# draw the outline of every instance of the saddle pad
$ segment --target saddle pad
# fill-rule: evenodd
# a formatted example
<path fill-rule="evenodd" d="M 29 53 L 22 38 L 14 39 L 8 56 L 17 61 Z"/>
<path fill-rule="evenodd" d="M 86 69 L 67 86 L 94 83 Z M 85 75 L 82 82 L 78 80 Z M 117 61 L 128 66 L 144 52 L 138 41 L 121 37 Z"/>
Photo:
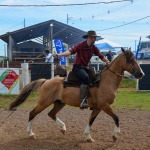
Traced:
<path fill-rule="evenodd" d="M 69 87 L 80 87 L 81 84 L 77 78 L 76 77 L 76 81 L 74 77 L 73 79 L 68 81 L 68 78 L 66 77 L 65 76 L 63 84 L 64 88 Z M 100 72 L 96 74 L 96 80 L 92 82 L 89 83 L 89 87 L 98 87 L 99 85 L 100 77 L 100 73 L 102 72 Z"/>

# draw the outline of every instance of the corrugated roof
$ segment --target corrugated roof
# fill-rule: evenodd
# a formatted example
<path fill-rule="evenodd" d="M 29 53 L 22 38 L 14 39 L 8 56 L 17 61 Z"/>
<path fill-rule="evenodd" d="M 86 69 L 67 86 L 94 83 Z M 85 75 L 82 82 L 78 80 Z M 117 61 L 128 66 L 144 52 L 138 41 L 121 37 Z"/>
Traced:
<path fill-rule="evenodd" d="M 53 28 L 52 33 L 53 31 L 53 39 L 59 38 L 62 39 L 63 43 L 65 43 L 69 45 L 74 45 L 84 40 L 84 39 L 81 37 L 87 33 L 84 31 L 73 27 L 57 21 L 53 20 L 48 20 L 50 21 L 43 22 L 38 24 L 23 28 L 22 29 L 11 32 L 7 32 L 6 34 L 0 35 L 0 39 L 1 39 L 7 43 L 9 43 L 9 35 L 11 35 L 14 39 L 16 43 L 22 42 L 28 40 L 43 36 L 44 36 L 48 37 L 49 28 L 50 24 L 53 24 Z"/>

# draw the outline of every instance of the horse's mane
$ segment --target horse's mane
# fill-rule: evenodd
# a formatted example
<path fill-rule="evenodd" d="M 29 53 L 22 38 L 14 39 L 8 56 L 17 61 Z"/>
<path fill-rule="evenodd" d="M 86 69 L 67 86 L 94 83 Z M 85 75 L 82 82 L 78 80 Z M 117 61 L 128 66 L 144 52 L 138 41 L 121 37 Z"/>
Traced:
<path fill-rule="evenodd" d="M 134 54 L 133 54 L 131 50 L 126 50 L 126 54 L 123 53 L 123 52 L 116 57 L 112 62 L 117 61 L 115 60 L 119 58 L 123 55 L 124 55 L 126 59 L 127 62 L 130 62 L 130 58 L 133 57 Z M 111 63 L 110 64 L 111 66 Z"/>
<path fill-rule="evenodd" d="M 134 54 L 133 54 L 131 50 L 127 50 L 126 53 L 125 58 L 126 56 L 126 61 L 129 62 L 130 62 L 131 56 L 132 58 Z"/>
<path fill-rule="evenodd" d="M 133 54 L 131 50 L 126 50 L 126 51 L 125 55 L 123 52 L 118 55 L 108 66 L 108 67 L 112 67 L 110 66 L 115 63 L 118 59 L 120 59 L 121 56 L 122 58 L 123 54 L 126 59 L 126 62 L 130 63 L 131 59 L 130 61 L 131 56 L 132 58 L 134 54 Z M 107 70 L 107 65 L 102 71 L 102 72 L 106 70 Z"/>

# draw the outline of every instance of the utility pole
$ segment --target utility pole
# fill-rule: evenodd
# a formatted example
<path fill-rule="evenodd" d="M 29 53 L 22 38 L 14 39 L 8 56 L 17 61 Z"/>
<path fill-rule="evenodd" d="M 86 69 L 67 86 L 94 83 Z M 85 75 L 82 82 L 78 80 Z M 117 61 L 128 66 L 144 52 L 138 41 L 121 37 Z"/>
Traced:
<path fill-rule="evenodd" d="M 135 41 L 135 53 L 137 49 L 136 43 L 136 39 Z"/>
<path fill-rule="evenodd" d="M 53 52 L 53 23 L 51 23 L 49 27 L 49 35 L 48 39 L 49 45 L 48 44 L 49 48 L 48 48 L 52 54 Z"/>
<path fill-rule="evenodd" d="M 24 19 L 24 29 L 25 27 L 25 17 Z"/>
<path fill-rule="evenodd" d="M 54 53 L 53 50 L 53 23 L 51 23 L 49 29 L 49 50 L 51 50 L 52 55 Z M 54 76 L 54 63 L 55 62 L 51 63 L 51 78 L 55 77 Z"/>
<path fill-rule="evenodd" d="M 4 54 L 6 60 L 6 48 L 4 43 Z"/>
<path fill-rule="evenodd" d="M 67 14 L 67 26 L 69 22 L 70 19 L 71 21 L 72 17 L 68 17 L 70 16 Z M 73 22 L 72 24 L 74 24 Z"/>
<path fill-rule="evenodd" d="M 67 26 L 69 21 L 68 13 L 67 16 Z"/>

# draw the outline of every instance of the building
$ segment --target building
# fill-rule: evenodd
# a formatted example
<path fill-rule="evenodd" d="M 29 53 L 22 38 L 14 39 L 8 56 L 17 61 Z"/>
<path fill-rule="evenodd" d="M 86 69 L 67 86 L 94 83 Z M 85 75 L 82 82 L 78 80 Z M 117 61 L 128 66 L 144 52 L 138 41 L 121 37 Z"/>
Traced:
<path fill-rule="evenodd" d="M 44 22 L 31 26 L 27 27 L 11 32 L 7 32 L 6 34 L 0 35 L 0 39 L 7 43 L 7 54 L 9 61 L 21 61 L 26 60 L 28 61 L 34 59 L 34 60 L 38 60 L 42 59 L 40 57 L 46 49 L 50 50 L 53 54 L 53 40 L 57 38 L 61 39 L 64 44 L 67 45 L 67 49 L 72 47 L 79 42 L 83 41 L 82 35 L 86 34 L 86 32 L 68 25 L 62 23 L 55 20 L 50 20 L 45 22 Z"/>

